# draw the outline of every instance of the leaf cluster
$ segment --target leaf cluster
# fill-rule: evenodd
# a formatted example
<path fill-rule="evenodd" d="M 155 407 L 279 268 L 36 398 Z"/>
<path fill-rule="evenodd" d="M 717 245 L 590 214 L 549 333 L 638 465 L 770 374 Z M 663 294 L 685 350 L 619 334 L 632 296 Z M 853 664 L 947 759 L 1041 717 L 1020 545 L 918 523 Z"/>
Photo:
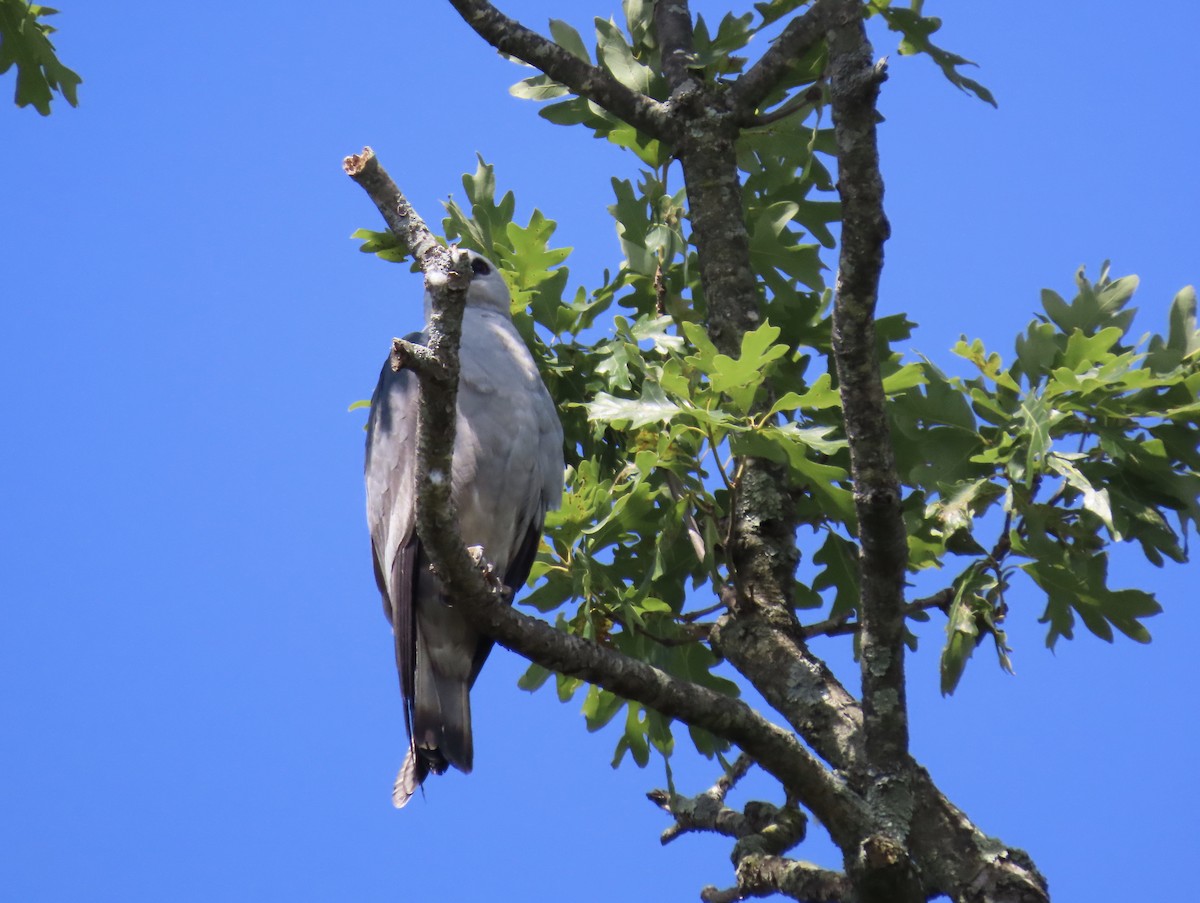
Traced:
<path fill-rule="evenodd" d="M 514 320 L 533 349 L 562 414 L 568 463 L 564 504 L 547 519 L 545 540 L 524 603 L 554 618 L 557 626 L 724 693 L 739 693 L 708 644 L 708 618 L 720 609 L 717 590 L 728 581 L 730 514 L 743 491 L 742 462 L 749 456 L 782 464 L 800 527 L 797 540 L 804 561 L 792 602 L 844 622 L 858 609 L 858 554 L 845 434 L 832 355 L 831 302 L 822 255 L 835 247 L 840 208 L 833 193 L 833 135 L 823 121 L 825 50 L 819 46 L 801 60 L 766 105 L 778 110 L 769 123 L 742 131 L 737 147 L 752 264 L 760 282 L 758 327 L 746 332 L 736 355 L 722 353 L 710 342 L 685 191 L 672 185 L 672 151 L 541 74 L 513 87 L 515 95 L 549 103 L 540 113 L 552 122 L 587 126 L 596 137 L 632 151 L 641 165 L 637 178 L 612 180 L 620 259 L 587 287 L 569 289 L 568 249 L 552 247 L 555 222 L 536 209 L 521 226 L 512 192 L 497 196 L 494 170 L 482 160 L 463 180 L 465 203 L 446 202 L 445 237 L 485 254 L 499 264 L 512 290 Z M 1130 299 L 1137 280 L 1109 278 L 1107 264 L 1095 283 L 1077 273 L 1074 299 L 1043 293 L 1042 311 L 1016 343 L 1010 363 L 966 337 L 953 350 L 977 372 L 970 379 L 949 376 L 927 358 L 906 359 L 892 347 L 910 338 L 914 324 L 901 314 L 876 320 L 877 348 L 902 483 L 911 572 L 945 568 L 950 589 L 941 688 L 951 693 L 976 646 L 990 638 L 1004 667 L 1012 667 L 1003 626 L 1011 606 L 1041 596 L 1048 643 L 1072 638 L 1076 619 L 1105 640 L 1116 630 L 1144 643 L 1144 619 L 1160 610 L 1151 593 L 1108 586 L 1109 551 L 1115 542 L 1134 543 L 1154 564 L 1186 560 L 1186 530 L 1200 525 L 1200 345 L 1193 289 L 1175 297 L 1166 336 L 1132 336 Z M 658 98 L 666 96 L 647 1 L 625 0 L 625 27 L 596 19 L 593 50 L 566 22 L 551 21 L 551 35 L 567 51 L 600 65 L 626 86 Z M 718 84 L 744 70 L 742 53 L 754 36 L 802 4 L 778 0 L 697 28 L 693 66 L 703 78 Z M 584 693 L 583 712 L 590 730 L 617 720 L 621 727 L 614 758 L 646 763 L 652 748 L 667 756 L 675 747 L 670 725 L 661 716 L 592 686 Z M 903 33 L 911 51 L 930 54 L 957 85 L 991 101 L 985 89 L 957 73 L 966 61 L 929 43 L 938 21 L 923 18 L 917 1 L 907 11 L 876 1 L 863 7 Z M 363 251 L 401 259 L 391 236 L 362 230 Z M 694 730 L 690 737 L 701 753 L 720 755 L 726 742 Z M 556 690 L 565 702 L 584 687 L 579 680 L 556 676 Z M 531 690 L 549 682 L 550 673 L 533 665 L 520 683 Z"/>
<path fill-rule="evenodd" d="M 43 19 L 58 13 L 56 9 L 31 4 L 23 0 L 0 0 L 0 74 L 6 73 L 15 63 L 17 72 L 14 100 L 18 107 L 33 105 L 41 115 L 49 115 L 53 94 L 56 90 L 72 107 L 77 105 L 76 87 L 82 82 L 80 76 L 59 61 L 49 36 L 56 30 Z"/>

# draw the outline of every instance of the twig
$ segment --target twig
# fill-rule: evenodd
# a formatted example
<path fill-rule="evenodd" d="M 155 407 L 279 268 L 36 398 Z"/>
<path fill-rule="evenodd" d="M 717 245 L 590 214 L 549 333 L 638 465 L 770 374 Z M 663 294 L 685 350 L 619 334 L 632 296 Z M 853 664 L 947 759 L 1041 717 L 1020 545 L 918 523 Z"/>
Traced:
<path fill-rule="evenodd" d="M 366 192 L 382 215 L 388 227 L 425 272 L 435 263 L 447 264 L 446 252 L 381 165 L 370 147 L 365 147 L 361 153 L 343 158 L 343 170 Z"/>
<path fill-rule="evenodd" d="M 605 70 L 575 56 L 562 47 L 507 16 L 486 0 L 450 0 L 451 4 L 472 29 L 501 53 L 515 57 L 534 67 L 568 88 L 574 93 L 593 101 L 617 117 L 656 138 L 669 141 L 677 126 L 664 105 L 625 86 Z"/>
<path fill-rule="evenodd" d="M 691 623 L 704 617 L 727 608 L 727 602 L 722 600 L 706 608 L 694 612 L 690 612 L 680 616 L 680 620 L 685 623 Z"/>
<path fill-rule="evenodd" d="M 857 631 L 859 627 L 858 621 L 853 620 L 853 612 L 847 611 L 840 615 L 834 616 L 813 624 L 802 626 L 801 630 L 805 640 L 820 636 L 835 636 L 851 634 Z"/>
<path fill-rule="evenodd" d="M 805 640 L 818 636 L 835 636 L 851 634 L 859 631 L 860 625 L 857 620 L 853 620 L 851 611 L 838 616 L 829 618 L 823 621 L 801 627 Z M 904 605 L 905 618 L 932 608 L 946 609 L 953 599 L 954 591 L 948 588 L 928 597 Z"/>
<path fill-rule="evenodd" d="M 398 372 L 403 369 L 410 369 L 419 374 L 423 372 L 437 379 L 445 379 L 446 376 L 440 362 L 430 349 L 422 345 L 400 338 L 394 338 L 390 358 L 390 367 L 393 372 Z"/>
<path fill-rule="evenodd" d="M 803 14 L 791 20 L 771 46 L 756 63 L 736 80 L 731 90 L 735 112 L 741 122 L 750 124 L 758 108 L 808 51 L 824 38 L 827 30 L 834 25 L 840 24 L 850 15 L 861 15 L 860 9 L 848 10 L 847 5 L 824 0 L 819 1 Z"/>

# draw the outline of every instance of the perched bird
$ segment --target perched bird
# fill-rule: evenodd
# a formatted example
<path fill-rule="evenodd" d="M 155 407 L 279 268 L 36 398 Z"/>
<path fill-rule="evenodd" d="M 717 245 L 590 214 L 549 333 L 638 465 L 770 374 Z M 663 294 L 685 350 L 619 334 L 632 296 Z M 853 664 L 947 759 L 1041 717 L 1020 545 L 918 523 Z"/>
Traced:
<path fill-rule="evenodd" d="M 469 694 L 493 642 L 474 628 L 444 591 L 416 534 L 418 379 L 409 369 L 395 372 L 385 363 L 373 397 L 367 429 L 365 474 L 368 518 L 376 579 L 392 629 L 410 747 L 393 789 L 393 804 L 398 808 L 405 805 L 430 772 L 442 774 L 450 764 L 464 772 L 472 771 L 473 747 Z M 544 385 L 531 354 L 512 323 L 510 294 L 499 270 L 485 258 L 470 251 L 473 276 L 466 297 L 460 351 L 461 369 L 457 400 L 457 426 L 452 469 L 452 495 L 459 515 L 458 531 L 466 546 L 482 546 L 483 555 L 513 594 L 525 583 L 538 547 L 546 510 L 560 507 L 563 485 L 563 435 L 555 404 Z M 425 293 L 426 319 L 431 313 L 431 297 Z M 408 337 L 410 341 L 425 342 L 422 332 Z"/>

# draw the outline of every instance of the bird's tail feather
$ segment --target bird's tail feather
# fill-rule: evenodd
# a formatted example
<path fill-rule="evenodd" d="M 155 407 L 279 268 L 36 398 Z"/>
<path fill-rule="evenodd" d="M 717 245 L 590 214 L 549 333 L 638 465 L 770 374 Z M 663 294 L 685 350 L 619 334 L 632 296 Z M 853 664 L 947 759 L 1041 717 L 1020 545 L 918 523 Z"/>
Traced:
<path fill-rule="evenodd" d="M 392 796 L 392 801 L 395 808 L 402 808 L 407 804 L 428 775 L 428 767 L 423 758 L 417 754 L 415 749 L 410 747 L 407 755 L 400 769 L 394 784 Z"/>
<path fill-rule="evenodd" d="M 468 682 L 461 677 L 438 674 L 430 669 L 432 679 L 426 687 L 418 686 L 414 708 L 414 737 L 416 745 L 430 751 L 436 751 L 443 762 L 451 764 L 464 773 L 470 773 L 473 765 L 473 742 Z"/>

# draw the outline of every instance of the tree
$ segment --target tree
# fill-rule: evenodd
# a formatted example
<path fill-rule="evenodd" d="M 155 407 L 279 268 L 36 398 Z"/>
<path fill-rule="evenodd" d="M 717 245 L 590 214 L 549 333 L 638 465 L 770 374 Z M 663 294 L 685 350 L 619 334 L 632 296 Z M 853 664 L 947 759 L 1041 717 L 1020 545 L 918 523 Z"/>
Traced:
<path fill-rule="evenodd" d="M 874 317 L 887 223 L 875 133 L 875 101 L 886 73 L 867 40 L 863 17 L 879 16 L 902 38 L 901 52 L 928 54 L 955 85 L 990 102 L 988 90 L 960 72 L 967 61 L 932 44 L 938 21 L 883 2 L 776 0 L 710 27 L 683 3 L 625 2 L 626 28 L 597 21 L 595 55 L 566 23 L 551 22 L 551 43 L 483 2 L 451 0 L 467 22 L 495 48 L 540 70 L 513 88 L 520 97 L 552 102 L 540 114 L 631 150 L 646 166 L 637 185 L 615 179 L 613 208 L 626 257 L 602 285 L 564 300 L 567 250 L 550 247 L 554 224 L 538 212 L 522 227 L 486 162 L 464 180 L 471 209 L 448 204 L 445 237 L 496 259 L 514 288 L 514 312 L 563 411 L 570 465 L 564 510 L 552 519 L 528 603 L 558 618 L 555 627 L 506 607 L 489 589 L 455 537 L 436 525 L 454 522 L 436 484 L 422 480 L 423 535 L 441 575 L 498 641 L 533 661 L 522 685 L 536 687 L 554 675 L 561 697 L 584 689 L 590 728 L 625 714 L 617 759 L 674 752 L 673 724 L 686 725 L 695 748 L 722 763 L 713 788 L 690 798 L 670 787 L 651 795 L 674 819 L 669 835 L 710 829 L 735 837 L 736 887 L 703 891 L 709 901 L 779 893 L 801 900 L 1045 900 L 1046 883 L 1026 853 L 983 834 L 945 797 L 908 751 L 904 656 L 917 643 L 906 621 L 945 616 L 941 689 L 952 693 L 973 651 L 986 641 L 1008 666 L 1004 621 L 1012 595 L 1043 597 L 1048 644 L 1072 638 L 1077 619 L 1097 636 L 1150 639 L 1143 620 L 1159 610 L 1151 592 L 1108 586 L 1108 555 L 1115 542 L 1134 542 L 1151 562 L 1184 561 L 1186 531 L 1200 523 L 1199 336 L 1193 288 L 1172 301 L 1167 335 L 1137 339 L 1128 305 L 1137 280 L 1079 273 L 1071 302 L 1051 291 L 1008 362 L 975 340 L 954 349 L 978 371 L 972 378 L 950 377 L 929 360 L 906 361 L 890 347 L 910 334 L 904 316 Z M 427 273 L 453 265 L 369 153 L 346 163 L 383 212 L 391 233 L 363 233 L 364 249 L 394 260 L 412 256 Z M 454 291 L 438 288 L 427 390 L 425 471 L 445 467 L 453 439 Z M 816 635 L 845 635 L 856 647 L 862 691 L 856 699 L 806 643 Z M 785 855 L 802 840 L 811 813 L 844 851 L 844 871 L 823 870 Z M 727 789 L 754 765 L 780 781 L 780 801 L 725 808 Z M 904 599 L 909 576 L 937 567 L 953 576 L 923 599 Z M 757 711 L 739 700 L 740 684 L 713 671 L 723 660 L 773 711 Z M 738 55 L 757 34 L 775 41 L 753 65 Z M 826 286 L 821 251 L 837 251 L 836 284 Z M 595 327 L 618 304 L 611 338 Z M 797 580 L 800 558 L 813 563 L 814 578 Z"/>
<path fill-rule="evenodd" d="M 77 105 L 77 87 L 82 78 L 58 60 L 54 46 L 49 37 L 56 29 L 41 19 L 58 13 L 56 9 L 31 4 L 24 0 L 0 0 L 0 75 L 6 72 L 16 63 L 17 70 L 14 100 L 18 108 L 32 104 L 43 116 L 49 115 L 51 101 L 55 90 L 73 106 Z"/>

